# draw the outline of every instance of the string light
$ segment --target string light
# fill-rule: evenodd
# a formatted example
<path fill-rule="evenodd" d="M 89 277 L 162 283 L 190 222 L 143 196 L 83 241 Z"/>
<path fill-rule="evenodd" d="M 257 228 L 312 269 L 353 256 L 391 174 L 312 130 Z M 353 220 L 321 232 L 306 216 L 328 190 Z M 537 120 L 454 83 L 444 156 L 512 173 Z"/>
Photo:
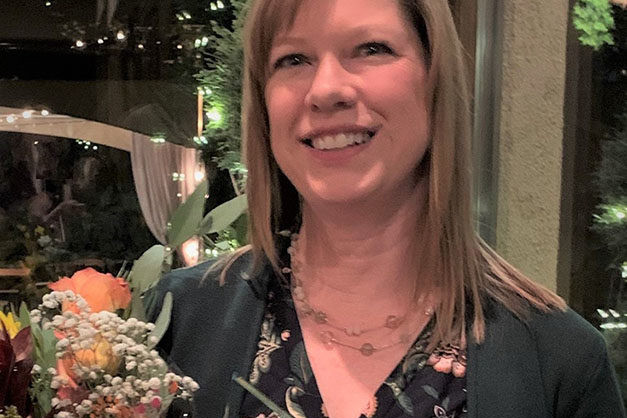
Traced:
<path fill-rule="evenodd" d="M 218 122 L 222 120 L 222 116 L 218 109 L 214 108 L 213 108 L 206 112 L 207 117 L 211 120 L 215 122 Z"/>
<path fill-rule="evenodd" d="M 208 45 L 209 39 L 208 37 L 204 36 L 201 40 L 201 44 L 203 47 Z"/>
<path fill-rule="evenodd" d="M 121 41 L 125 39 L 126 37 L 125 33 L 121 30 L 117 32 L 116 36 L 117 40 Z"/>
<path fill-rule="evenodd" d="M 224 5 L 222 1 L 221 0 L 217 0 L 217 6 L 219 9 L 223 9 L 224 7 Z"/>
<path fill-rule="evenodd" d="M 185 11 L 182 12 L 182 13 L 185 19 L 190 20 L 192 18 L 189 12 Z"/>
<path fill-rule="evenodd" d="M 44 109 L 41 111 L 41 115 L 44 116 L 48 116 L 50 114 L 48 110 Z"/>
<path fill-rule="evenodd" d="M 7 115 L 6 121 L 11 124 L 15 122 L 18 119 L 13 115 L 9 115 L 8 117 Z"/>
<path fill-rule="evenodd" d="M 181 50 L 182 48 L 183 50 L 183 45 L 179 44 L 177 45 L 177 49 Z"/>
<path fill-rule="evenodd" d="M 102 45 L 104 42 L 105 41 L 101 38 L 100 37 L 97 41 L 98 44 Z"/>
<path fill-rule="evenodd" d="M 50 7 L 52 4 L 50 1 L 46 1 L 45 4 L 46 7 Z"/>
<path fill-rule="evenodd" d="M 210 7 L 212 11 L 216 11 L 217 9 L 217 7 L 215 3 L 211 2 Z"/>
<path fill-rule="evenodd" d="M 30 119 L 32 117 L 33 111 L 31 110 L 27 110 L 22 113 L 22 117 L 26 119 Z"/>
<path fill-rule="evenodd" d="M 83 48 L 85 45 L 84 41 L 83 41 L 79 39 L 80 40 L 76 40 L 75 45 L 78 48 Z"/>
<path fill-rule="evenodd" d="M 143 50 L 144 49 L 144 45 L 140 43 L 139 45 L 138 43 L 138 49 L 142 49 Z"/>
<path fill-rule="evenodd" d="M 156 144 L 162 144 L 166 142 L 165 138 L 162 136 L 156 136 L 150 138 L 150 141 Z"/>

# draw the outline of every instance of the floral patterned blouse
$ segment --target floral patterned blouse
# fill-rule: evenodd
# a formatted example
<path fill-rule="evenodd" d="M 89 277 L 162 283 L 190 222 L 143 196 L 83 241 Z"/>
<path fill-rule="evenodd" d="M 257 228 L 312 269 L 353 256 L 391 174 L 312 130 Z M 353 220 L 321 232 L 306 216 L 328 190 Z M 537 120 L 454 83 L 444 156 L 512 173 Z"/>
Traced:
<path fill-rule="evenodd" d="M 435 319 L 432 319 L 394 370 L 380 387 L 360 418 L 390 418 L 394 417 L 441 418 L 466 418 L 466 379 L 462 372 L 458 378 L 451 371 L 451 362 L 454 368 L 465 370 L 466 360 L 465 350 L 455 346 L 438 347 L 432 354 L 426 352 Z M 251 384 L 282 409 L 296 418 L 328 417 L 310 365 L 290 291 L 274 280 L 269 292 L 266 310 L 258 343 L 258 348 L 248 379 Z M 241 415 L 248 418 L 269 418 L 278 416 L 251 393 L 247 393 L 242 406 Z M 440 372 L 435 369 L 446 370 L 450 372 Z"/>

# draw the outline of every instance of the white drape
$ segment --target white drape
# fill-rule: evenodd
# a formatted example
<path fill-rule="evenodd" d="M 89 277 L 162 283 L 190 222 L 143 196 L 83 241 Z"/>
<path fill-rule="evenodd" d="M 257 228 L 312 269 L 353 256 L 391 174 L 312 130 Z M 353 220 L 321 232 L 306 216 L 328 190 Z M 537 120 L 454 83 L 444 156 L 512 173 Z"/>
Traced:
<path fill-rule="evenodd" d="M 131 155 L 132 168 L 136 190 L 142 212 L 149 228 L 158 241 L 165 245 L 166 239 L 167 222 L 176 208 L 191 194 L 204 175 L 204 171 L 198 159 L 196 150 L 169 143 L 154 143 L 142 135 L 133 133 Z"/>

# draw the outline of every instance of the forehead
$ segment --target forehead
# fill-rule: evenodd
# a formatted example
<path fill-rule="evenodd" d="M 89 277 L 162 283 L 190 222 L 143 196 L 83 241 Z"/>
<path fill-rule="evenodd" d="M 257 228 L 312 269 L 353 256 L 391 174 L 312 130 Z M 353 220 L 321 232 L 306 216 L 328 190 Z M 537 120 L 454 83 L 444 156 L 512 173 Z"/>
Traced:
<path fill-rule="evenodd" d="M 324 32 L 329 33 L 345 31 L 349 29 L 353 32 L 366 34 L 369 29 L 386 29 L 391 32 L 413 32 L 410 23 L 404 18 L 398 0 L 274 0 L 275 20 L 272 26 L 272 45 L 290 39 L 302 40 L 313 37 Z"/>

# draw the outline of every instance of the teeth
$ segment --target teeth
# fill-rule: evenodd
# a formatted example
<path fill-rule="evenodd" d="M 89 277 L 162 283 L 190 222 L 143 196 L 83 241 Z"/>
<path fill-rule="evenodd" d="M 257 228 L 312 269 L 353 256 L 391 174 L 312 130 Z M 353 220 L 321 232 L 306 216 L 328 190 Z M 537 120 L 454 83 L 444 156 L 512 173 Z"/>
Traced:
<path fill-rule="evenodd" d="M 314 138 L 311 142 L 312 148 L 323 150 L 343 148 L 349 146 L 362 144 L 372 139 L 368 133 L 349 133 L 347 134 L 340 134 L 333 136 L 327 136 Z"/>

